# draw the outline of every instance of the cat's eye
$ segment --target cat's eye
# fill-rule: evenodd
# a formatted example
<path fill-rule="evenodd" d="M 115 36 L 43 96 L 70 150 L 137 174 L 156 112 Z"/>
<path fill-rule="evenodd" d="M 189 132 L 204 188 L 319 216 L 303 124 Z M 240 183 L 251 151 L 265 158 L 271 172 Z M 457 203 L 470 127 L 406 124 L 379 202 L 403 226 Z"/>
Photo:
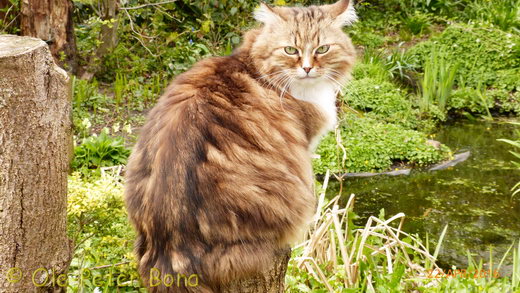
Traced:
<path fill-rule="evenodd" d="M 329 50 L 330 46 L 328 45 L 325 45 L 321 46 L 316 49 L 316 53 L 320 54 L 324 54 L 325 53 Z"/>
<path fill-rule="evenodd" d="M 294 55 L 298 53 L 298 50 L 296 48 L 289 46 L 288 46 L 284 48 L 285 53 L 289 54 L 290 55 Z"/>

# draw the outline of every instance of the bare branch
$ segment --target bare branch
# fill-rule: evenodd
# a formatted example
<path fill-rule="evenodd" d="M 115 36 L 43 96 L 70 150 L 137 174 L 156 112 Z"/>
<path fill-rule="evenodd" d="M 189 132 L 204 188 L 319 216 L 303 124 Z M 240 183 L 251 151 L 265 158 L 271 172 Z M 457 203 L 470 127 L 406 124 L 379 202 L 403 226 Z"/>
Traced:
<path fill-rule="evenodd" d="M 171 3 L 176 2 L 176 0 L 169 0 L 171 1 L 166 1 L 155 3 L 150 3 L 137 6 L 131 7 L 121 7 L 118 9 L 126 10 L 139 9 L 152 6 L 156 6 Z"/>

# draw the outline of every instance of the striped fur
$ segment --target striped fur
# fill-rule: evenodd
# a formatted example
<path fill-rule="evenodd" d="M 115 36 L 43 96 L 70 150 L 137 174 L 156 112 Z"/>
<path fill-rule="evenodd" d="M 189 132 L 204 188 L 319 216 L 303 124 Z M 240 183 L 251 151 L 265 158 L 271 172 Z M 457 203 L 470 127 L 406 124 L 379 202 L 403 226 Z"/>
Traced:
<path fill-rule="evenodd" d="M 211 58 L 200 62 L 174 80 L 149 114 L 127 166 L 125 196 L 129 216 L 137 231 L 136 252 L 142 279 L 151 292 L 219 292 L 220 287 L 231 281 L 257 274 L 268 267 L 275 251 L 294 243 L 302 234 L 314 211 L 313 178 L 310 157 L 312 143 L 330 127 L 330 113 L 321 108 L 320 96 L 294 97 L 290 85 L 305 84 L 307 79 L 298 79 L 298 70 L 301 66 L 301 57 L 284 54 L 284 46 L 308 47 L 313 50 L 324 42 L 331 45 L 329 52 L 320 56 L 313 55 L 312 65 L 318 76 L 307 80 L 338 90 L 337 83 L 345 81 L 354 61 L 354 48 L 335 20 L 342 12 L 337 5 L 302 8 L 269 8 L 275 21 L 246 33 L 243 44 L 231 56 Z M 149 277 L 153 269 L 163 277 L 167 274 L 197 275 L 198 287 L 180 285 L 149 287 L 158 280 Z M 275 75 L 280 69 L 287 76 L 281 77 Z M 333 77 L 334 81 L 329 80 L 326 73 Z"/>

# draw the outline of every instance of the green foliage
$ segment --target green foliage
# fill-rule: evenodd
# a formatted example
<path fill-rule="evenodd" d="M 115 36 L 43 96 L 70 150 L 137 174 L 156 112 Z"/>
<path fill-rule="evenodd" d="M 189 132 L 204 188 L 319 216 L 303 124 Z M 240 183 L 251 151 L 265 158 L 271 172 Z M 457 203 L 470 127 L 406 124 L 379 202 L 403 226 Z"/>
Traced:
<path fill-rule="evenodd" d="M 139 292 L 139 277 L 135 269 L 136 265 L 132 250 L 135 235 L 128 222 L 123 201 L 123 185 L 119 176 L 109 175 L 103 176 L 92 181 L 86 181 L 76 172 L 69 177 L 68 184 L 68 232 L 75 245 L 74 254 L 69 271 L 69 291 L 74 292 L 93 292 L 97 286 L 104 292 Z"/>
<path fill-rule="evenodd" d="M 505 84 L 498 78 L 501 70 L 514 70 L 510 73 L 516 72 L 520 66 L 520 36 L 504 32 L 497 29 L 484 27 L 475 27 L 467 25 L 451 25 L 442 33 L 424 42 L 418 44 L 409 50 L 409 54 L 417 59 L 419 65 L 424 68 L 425 65 L 431 57 L 431 53 L 437 50 L 444 52 L 439 58 L 448 60 L 447 63 L 460 65 L 454 82 L 459 85 L 463 84 L 475 88 L 479 83 L 486 87 L 491 87 L 502 88 L 505 86 L 509 88 L 510 81 Z M 520 75 L 512 76 L 517 86 L 520 79 Z"/>
<path fill-rule="evenodd" d="M 463 110 L 467 110 L 473 113 L 484 113 L 494 105 L 489 103 L 482 104 L 482 99 L 478 98 L 482 94 L 480 89 L 467 87 L 463 87 L 455 90 L 452 95 L 448 103 L 448 109 Z"/>
<path fill-rule="evenodd" d="M 499 107 L 499 111 L 503 113 L 514 113 L 518 115 L 520 112 L 520 91 L 510 92 L 505 91 L 507 90 L 499 89 L 487 90 L 486 94 L 490 99 L 495 101 L 496 105 Z"/>
<path fill-rule="evenodd" d="M 374 33 L 366 29 L 368 28 L 361 26 L 356 26 L 353 30 L 349 32 L 349 34 L 352 40 L 353 44 L 363 46 L 367 48 L 377 48 L 383 46 L 385 43 L 385 37 Z"/>
<path fill-rule="evenodd" d="M 414 13 L 408 15 L 402 19 L 403 26 L 405 30 L 414 35 L 418 35 L 429 32 L 429 29 L 431 25 L 431 16 L 427 14 L 418 11 L 414 11 Z"/>
<path fill-rule="evenodd" d="M 424 73 L 421 85 L 422 97 L 420 104 L 422 111 L 436 104 L 442 114 L 451 109 L 463 115 L 467 112 L 481 114 L 490 119 L 493 111 L 503 113 L 514 112 L 519 113 L 520 107 L 520 100 L 518 100 L 518 90 L 520 86 L 520 39 L 518 35 L 504 32 L 494 28 L 463 25 L 453 25 L 437 36 L 419 44 L 409 50 L 410 58 L 415 58 L 422 69 Z M 451 93 L 451 88 L 455 85 L 456 89 Z"/>
<path fill-rule="evenodd" d="M 125 164 L 130 152 L 130 151 L 124 144 L 123 137 L 118 137 L 114 138 L 109 136 L 105 128 L 99 135 L 95 135 L 83 139 L 81 144 L 74 148 L 74 159 L 72 166 L 74 170 L 81 170 L 84 174 L 88 174 L 88 170 L 117 165 Z"/>
<path fill-rule="evenodd" d="M 423 1 L 411 0 L 397 0 L 402 11 L 409 13 L 417 11 L 434 13 L 443 15 L 448 16 L 452 16 L 456 8 L 461 4 L 461 0 L 427 0 Z"/>
<path fill-rule="evenodd" d="M 463 13 L 463 17 L 467 19 L 471 19 L 486 22 L 496 26 L 505 31 L 515 31 L 518 33 L 520 30 L 520 0 L 486 0 L 482 1 L 474 1 L 469 3 Z"/>
<path fill-rule="evenodd" d="M 352 114 L 347 114 L 339 129 L 338 139 L 332 134 L 327 135 L 319 146 L 316 152 L 320 155 L 320 159 L 313 162 L 315 172 L 323 174 L 328 169 L 334 173 L 380 171 L 387 170 L 397 163 L 405 162 L 409 164 L 421 166 L 437 162 L 448 157 L 450 151 L 443 145 L 440 151 L 426 143 L 427 136 L 417 131 L 407 129 L 395 124 L 383 123 L 368 117 L 360 118 Z"/>
<path fill-rule="evenodd" d="M 384 121 L 391 122 L 409 128 L 415 128 L 417 125 L 417 111 L 412 107 L 412 103 L 408 99 L 405 91 L 397 87 L 389 81 L 379 81 L 369 77 L 361 79 L 357 79 L 350 82 L 346 89 L 346 94 L 343 98 L 350 107 L 366 112 L 368 116 Z"/>
<path fill-rule="evenodd" d="M 139 9 L 121 10 L 118 19 L 118 44 L 116 48 L 101 60 L 103 70 L 95 74 L 99 80 L 113 82 L 117 72 L 124 74 L 128 80 L 139 77 L 151 77 L 153 72 L 165 72 L 167 80 L 184 71 L 200 59 L 224 50 L 227 45 L 235 46 L 239 44 L 242 30 L 251 25 L 251 13 L 257 3 L 243 0 L 224 1 L 218 2 L 207 0 L 185 0 L 157 5 L 146 6 Z M 82 58 L 84 64 L 101 44 L 98 38 L 102 26 L 107 24 L 111 21 L 101 19 L 97 11 L 97 1 L 76 0 L 74 4 L 78 7 L 76 32 L 79 51 L 83 53 Z M 144 2 L 132 0 L 123 5 L 128 7 L 140 5 Z"/>
<path fill-rule="evenodd" d="M 106 104 L 106 99 L 103 95 L 99 94 L 99 87 L 98 83 L 95 79 L 91 82 L 73 77 L 72 83 L 73 93 L 73 108 L 77 110 L 90 110 L 96 113 L 99 108 L 105 106 L 102 104 Z"/>
<path fill-rule="evenodd" d="M 105 95 L 100 92 L 99 85 L 95 79 L 91 81 L 83 80 L 73 77 L 72 82 L 73 99 L 72 103 L 73 107 L 73 123 L 75 132 L 81 137 L 85 137 L 89 135 L 88 133 L 90 126 L 86 127 L 91 122 L 88 122 L 92 117 L 102 113 L 108 113 L 113 101 Z"/>
<path fill-rule="evenodd" d="M 453 88 L 456 75 L 458 68 L 458 64 L 451 64 L 449 60 L 442 57 L 443 52 L 434 49 L 431 54 L 429 60 L 425 61 L 424 68 L 423 78 L 421 82 L 421 98 L 419 104 L 422 113 L 428 113 L 430 105 L 436 105 L 441 112 L 444 113 Z"/>
<path fill-rule="evenodd" d="M 116 108 L 118 111 L 123 101 L 124 93 L 128 85 L 128 82 L 126 76 L 120 73 L 116 73 L 116 78 L 114 82 L 114 99 L 116 106 Z"/>
<path fill-rule="evenodd" d="M 4 6 L 0 8 L 0 15 L 4 16 L 0 18 L 0 34 L 15 34 L 20 31 L 16 24 L 17 19 L 20 12 L 20 0 L 9 0 L 3 2 Z"/>
<path fill-rule="evenodd" d="M 480 85 L 475 88 L 467 87 L 460 87 L 454 91 L 449 101 L 448 106 L 448 110 L 454 110 L 460 113 L 464 113 L 467 111 L 474 114 L 485 114 L 487 118 L 491 117 L 491 110 L 497 111 L 504 114 L 515 113 L 520 113 L 520 91 L 509 92 L 504 89 L 492 89 L 484 90 Z"/>
<path fill-rule="evenodd" d="M 500 139 L 498 140 L 506 143 L 515 148 L 515 150 L 520 150 L 520 139 L 516 140 L 504 139 Z M 519 182 L 512 188 L 513 194 L 513 196 L 520 192 L 520 182 Z M 520 154 L 516 151 L 510 151 L 510 152 L 516 159 L 520 159 Z M 516 161 L 511 162 L 518 168 L 520 169 L 520 162 Z M 520 138 L 520 131 L 516 130 L 516 136 Z M 519 126 L 520 126 L 520 123 L 511 123 Z"/>
<path fill-rule="evenodd" d="M 365 77 L 369 77 L 375 79 L 379 82 L 384 81 L 391 81 L 391 79 L 404 82 L 411 81 L 416 72 L 417 65 L 415 64 L 416 60 L 398 48 L 388 52 L 379 49 L 367 48 L 365 50 L 361 61 L 356 64 L 353 71 L 353 76 L 357 79 L 361 79 Z"/>

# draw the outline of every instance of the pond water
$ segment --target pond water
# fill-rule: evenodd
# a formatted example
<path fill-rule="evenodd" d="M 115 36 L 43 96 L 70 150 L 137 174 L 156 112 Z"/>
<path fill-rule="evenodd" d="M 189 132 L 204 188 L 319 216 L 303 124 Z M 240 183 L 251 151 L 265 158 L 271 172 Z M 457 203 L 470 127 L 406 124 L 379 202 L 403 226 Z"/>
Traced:
<path fill-rule="evenodd" d="M 467 266 L 467 250 L 471 252 L 476 259 L 483 258 L 485 262 L 489 257 L 491 244 L 495 262 L 499 262 L 500 258 L 513 242 L 520 240 L 520 194 L 512 198 L 510 189 L 520 180 L 520 172 L 510 163 L 515 157 L 508 152 L 513 149 L 507 144 L 496 140 L 500 138 L 516 139 L 515 130 L 516 126 L 502 122 L 479 122 L 460 122 L 441 127 L 434 138 L 447 145 L 456 153 L 469 150 L 472 154 L 468 160 L 446 170 L 434 171 L 414 171 L 408 176 L 382 176 L 367 178 L 345 178 L 343 185 L 345 198 L 352 193 L 356 194 L 355 212 L 362 217 L 357 223 L 362 226 L 370 215 L 377 215 L 383 207 L 387 218 L 402 211 L 406 216 L 404 230 L 411 233 L 418 233 L 424 240 L 427 233 L 430 239 L 438 239 L 445 225 L 449 225 L 439 258 L 439 264 L 447 269 L 455 265 L 460 268 Z M 330 197 L 335 194 L 339 186 L 339 182 L 334 182 L 329 189 Z"/>

